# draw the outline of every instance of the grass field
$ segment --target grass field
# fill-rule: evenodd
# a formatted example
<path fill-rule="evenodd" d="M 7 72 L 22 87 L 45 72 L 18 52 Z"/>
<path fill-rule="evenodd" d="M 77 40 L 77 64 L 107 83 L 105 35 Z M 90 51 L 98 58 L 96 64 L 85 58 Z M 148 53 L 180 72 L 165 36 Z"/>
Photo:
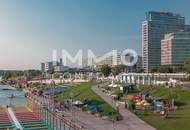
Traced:
<path fill-rule="evenodd" d="M 158 114 L 151 113 L 145 112 L 147 113 L 142 113 L 138 116 L 142 119 L 159 130 L 190 130 L 190 94 L 190 90 L 186 89 L 178 88 L 167 88 L 149 87 L 143 87 L 142 90 L 146 92 L 152 93 L 153 95 L 160 96 L 164 96 L 170 98 L 175 98 L 176 101 L 179 106 L 179 109 L 175 111 L 170 112 L 169 117 L 168 119 L 164 119 Z"/>
<path fill-rule="evenodd" d="M 117 116 L 121 117 L 122 116 L 118 113 L 108 104 L 91 89 L 91 87 L 95 84 L 90 82 L 91 83 L 83 83 L 79 85 L 72 87 L 67 91 L 62 94 L 60 94 L 55 97 L 56 99 L 56 100 L 60 101 L 61 100 L 68 99 L 71 95 L 74 96 L 74 99 L 77 100 L 83 101 L 85 99 L 91 100 L 90 105 L 94 105 L 96 104 L 101 105 L 102 109 L 102 111 L 98 113 L 101 114 L 103 116 L 107 116 L 112 117 L 112 114 L 115 118 Z"/>

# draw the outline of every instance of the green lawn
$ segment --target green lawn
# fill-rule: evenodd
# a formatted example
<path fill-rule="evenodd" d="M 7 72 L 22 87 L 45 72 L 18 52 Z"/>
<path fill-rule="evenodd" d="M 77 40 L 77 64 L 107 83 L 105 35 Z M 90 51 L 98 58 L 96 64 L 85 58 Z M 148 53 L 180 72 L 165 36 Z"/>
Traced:
<path fill-rule="evenodd" d="M 74 99 L 77 100 L 83 101 L 85 99 L 91 100 L 90 106 L 91 105 L 97 104 L 101 105 L 102 109 L 101 113 L 100 111 L 99 113 L 103 116 L 107 116 L 112 117 L 112 115 L 113 113 L 115 118 L 117 116 L 121 117 L 121 115 L 117 113 L 114 109 L 96 94 L 91 88 L 91 87 L 95 84 L 90 82 L 88 83 L 83 83 L 79 85 L 71 87 L 70 89 L 62 94 L 56 96 L 55 99 L 59 101 L 66 99 L 69 97 L 70 97 L 70 95 L 74 96 Z"/>
<path fill-rule="evenodd" d="M 175 88 L 168 88 L 150 87 L 143 87 L 142 89 L 143 91 L 151 93 L 156 96 L 164 96 L 170 98 L 175 98 L 176 101 L 179 106 L 179 109 L 175 111 L 170 112 L 169 117 L 168 119 L 163 119 L 159 114 L 149 113 L 151 112 L 141 113 L 139 116 L 139 117 L 153 126 L 159 130 L 190 130 L 190 91 L 189 89 Z"/>

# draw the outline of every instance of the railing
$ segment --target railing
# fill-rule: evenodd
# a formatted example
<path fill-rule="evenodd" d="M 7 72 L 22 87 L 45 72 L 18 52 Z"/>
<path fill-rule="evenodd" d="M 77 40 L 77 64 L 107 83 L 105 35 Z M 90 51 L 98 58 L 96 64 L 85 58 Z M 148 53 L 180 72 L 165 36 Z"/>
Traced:
<path fill-rule="evenodd" d="M 32 94 L 27 94 L 28 104 L 27 106 L 33 111 L 38 114 L 40 118 L 44 120 L 45 118 L 46 123 L 52 128 L 56 130 L 64 130 L 68 129 L 69 130 L 83 130 L 83 127 L 78 124 L 77 124 L 71 120 L 61 116 L 54 112 L 49 109 L 49 107 L 44 107 L 43 104 L 44 104 L 42 99 L 39 99 L 41 98 L 37 96 Z"/>

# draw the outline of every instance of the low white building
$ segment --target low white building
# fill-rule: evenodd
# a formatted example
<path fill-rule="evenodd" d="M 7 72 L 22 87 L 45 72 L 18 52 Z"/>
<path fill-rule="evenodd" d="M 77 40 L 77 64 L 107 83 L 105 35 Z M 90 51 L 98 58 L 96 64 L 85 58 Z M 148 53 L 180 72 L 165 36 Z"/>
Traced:
<path fill-rule="evenodd" d="M 162 83 L 170 83 L 172 78 L 172 82 L 173 81 L 175 80 L 177 83 L 177 80 L 185 79 L 188 78 L 189 74 L 183 73 L 123 73 L 121 74 L 120 74 L 119 78 L 120 82 L 122 82 L 131 84 L 135 84 L 152 85 L 158 85 Z"/>

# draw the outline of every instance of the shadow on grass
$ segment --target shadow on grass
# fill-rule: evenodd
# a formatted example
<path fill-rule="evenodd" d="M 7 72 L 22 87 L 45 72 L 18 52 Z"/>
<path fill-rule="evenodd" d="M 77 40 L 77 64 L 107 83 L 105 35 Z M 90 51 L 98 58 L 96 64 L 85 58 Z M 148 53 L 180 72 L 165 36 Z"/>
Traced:
<path fill-rule="evenodd" d="M 180 106 L 184 106 L 188 104 L 187 103 L 176 101 L 175 104 L 176 105 L 180 107 Z"/>
<path fill-rule="evenodd" d="M 106 103 L 103 101 L 101 101 L 93 99 L 91 100 L 92 99 L 88 99 L 90 100 L 89 105 L 101 105 Z"/>
<path fill-rule="evenodd" d="M 189 119 L 189 117 L 187 116 L 176 116 L 168 115 L 170 116 L 166 119 L 172 119 L 170 120 L 177 119 Z"/>

